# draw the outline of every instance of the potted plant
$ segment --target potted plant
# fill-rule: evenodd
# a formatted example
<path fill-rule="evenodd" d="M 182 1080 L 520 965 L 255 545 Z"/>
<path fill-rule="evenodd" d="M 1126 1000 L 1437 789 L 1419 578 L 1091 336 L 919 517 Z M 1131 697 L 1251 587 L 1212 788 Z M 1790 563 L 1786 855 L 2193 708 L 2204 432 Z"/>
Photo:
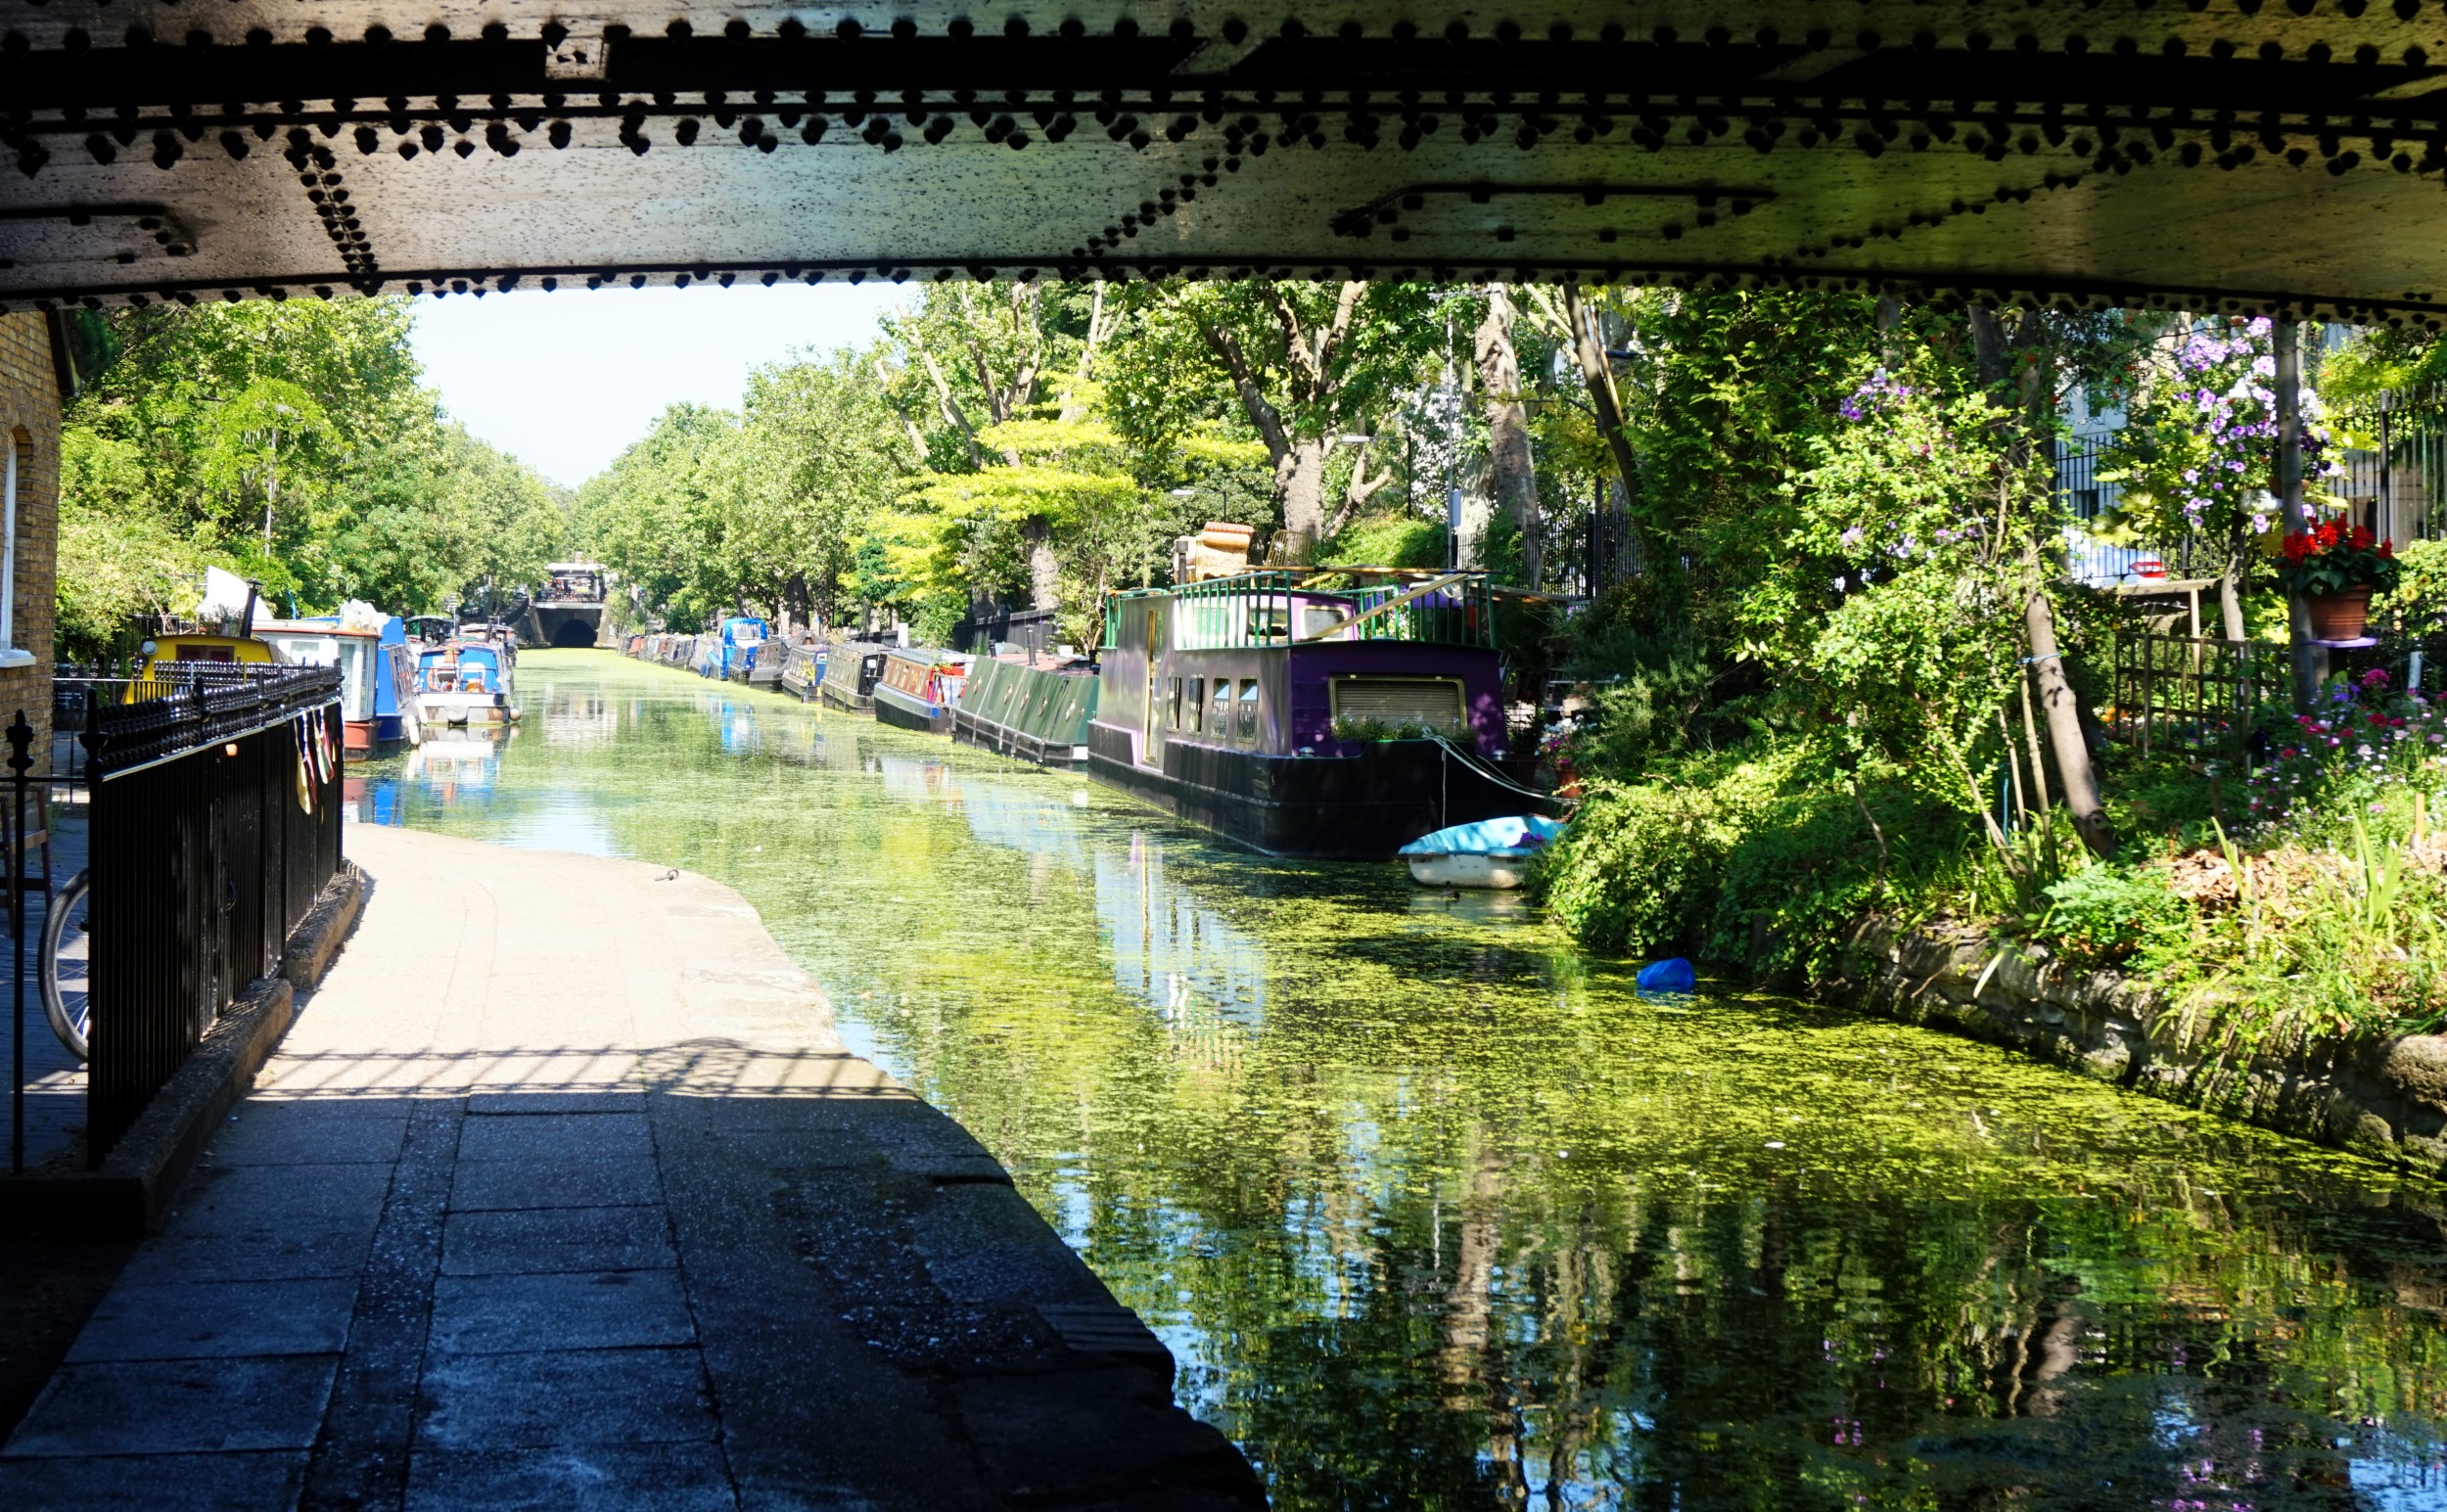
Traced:
<path fill-rule="evenodd" d="M 2303 531 L 2287 533 L 2283 542 L 2280 579 L 2286 592 L 2303 597 L 2316 640 L 2352 641 L 2364 636 L 2372 594 L 2393 590 L 2402 572 L 2389 540 L 2377 540 L 2369 530 L 2332 520 Z"/>

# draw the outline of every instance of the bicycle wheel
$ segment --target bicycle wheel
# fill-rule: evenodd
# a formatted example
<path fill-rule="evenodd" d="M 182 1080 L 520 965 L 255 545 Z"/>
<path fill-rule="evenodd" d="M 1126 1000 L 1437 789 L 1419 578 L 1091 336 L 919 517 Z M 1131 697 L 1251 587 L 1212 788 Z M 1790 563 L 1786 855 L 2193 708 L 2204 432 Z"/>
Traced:
<path fill-rule="evenodd" d="M 40 984 L 45 1013 L 58 1038 L 78 1061 L 87 1059 L 90 1019 L 90 939 L 88 928 L 89 873 L 81 869 L 49 898 L 44 917 L 39 958 Z"/>

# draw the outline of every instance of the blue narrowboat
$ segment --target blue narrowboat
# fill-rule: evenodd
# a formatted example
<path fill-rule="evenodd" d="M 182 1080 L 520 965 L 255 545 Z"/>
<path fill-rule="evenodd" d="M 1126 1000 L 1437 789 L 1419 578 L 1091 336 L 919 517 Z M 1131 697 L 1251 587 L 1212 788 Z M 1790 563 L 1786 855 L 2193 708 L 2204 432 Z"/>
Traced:
<path fill-rule="evenodd" d="M 752 667 L 758 650 L 767 639 L 768 627 L 762 619 L 750 617 L 730 617 L 722 621 L 718 635 L 707 638 L 698 669 L 708 676 L 728 681 Z"/>

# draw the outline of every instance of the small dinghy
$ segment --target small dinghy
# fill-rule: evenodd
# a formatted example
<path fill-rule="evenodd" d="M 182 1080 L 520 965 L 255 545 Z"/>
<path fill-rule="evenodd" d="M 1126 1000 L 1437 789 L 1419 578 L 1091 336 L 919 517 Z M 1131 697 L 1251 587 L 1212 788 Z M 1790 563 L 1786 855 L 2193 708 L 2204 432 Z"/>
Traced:
<path fill-rule="evenodd" d="M 1538 815 L 1499 817 L 1441 829 L 1402 848 L 1398 854 L 1407 861 L 1415 880 L 1426 886 L 1489 889 L 1517 889 L 1525 882 L 1529 861 L 1562 832 L 1563 823 Z"/>

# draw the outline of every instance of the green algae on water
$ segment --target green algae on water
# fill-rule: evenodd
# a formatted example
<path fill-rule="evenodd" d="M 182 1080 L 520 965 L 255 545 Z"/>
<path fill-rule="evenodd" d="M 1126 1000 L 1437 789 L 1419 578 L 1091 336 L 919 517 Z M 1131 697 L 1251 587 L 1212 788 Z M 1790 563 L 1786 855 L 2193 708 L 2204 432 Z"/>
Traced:
<path fill-rule="evenodd" d="M 2447 1252 L 2438 1188 L 1918 1029 L 1750 993 L 1642 1000 L 1627 964 L 1586 959 L 1515 899 L 1420 892 L 1394 866 L 1290 864 L 1234 852 L 1086 781 L 599 652 L 524 657 L 525 724 L 490 765 L 398 757 L 369 766 L 362 814 L 513 844 L 595 850 L 699 870 L 739 888 L 833 997 L 846 1035 L 958 1119 L 1006 1163 L 1026 1196 L 1179 1356 L 1181 1399 L 1236 1437 L 1285 1507 L 2282 1506 L 2447 1504 L 2438 1424 L 2447 1419 Z"/>

